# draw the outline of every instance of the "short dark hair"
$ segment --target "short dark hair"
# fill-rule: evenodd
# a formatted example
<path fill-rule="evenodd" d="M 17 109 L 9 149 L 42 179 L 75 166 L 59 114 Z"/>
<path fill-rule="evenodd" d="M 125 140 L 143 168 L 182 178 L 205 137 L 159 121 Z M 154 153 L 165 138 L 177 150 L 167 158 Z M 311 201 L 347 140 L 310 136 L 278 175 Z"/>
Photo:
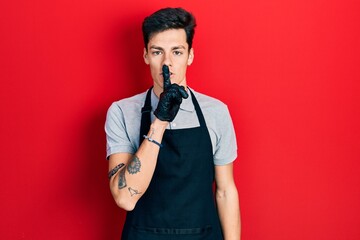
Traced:
<path fill-rule="evenodd" d="M 189 12 L 182 8 L 164 8 L 155 12 L 149 16 L 145 18 L 142 25 L 142 29 L 145 47 L 147 49 L 148 42 L 153 35 L 160 32 L 171 29 L 184 29 L 186 34 L 186 40 L 189 47 L 189 51 L 192 47 L 192 43 L 195 31 L 196 23 L 195 17 Z"/>

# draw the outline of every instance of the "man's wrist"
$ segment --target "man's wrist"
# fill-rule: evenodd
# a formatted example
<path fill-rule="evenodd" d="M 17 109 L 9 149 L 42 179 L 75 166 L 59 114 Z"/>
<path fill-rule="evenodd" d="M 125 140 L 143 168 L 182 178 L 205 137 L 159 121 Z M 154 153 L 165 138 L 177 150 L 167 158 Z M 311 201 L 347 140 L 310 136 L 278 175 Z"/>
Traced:
<path fill-rule="evenodd" d="M 163 121 L 159 119 L 156 116 L 155 119 L 151 125 L 152 125 L 151 127 L 155 129 L 164 130 L 166 129 L 169 123 L 168 121 Z"/>
<path fill-rule="evenodd" d="M 148 133 L 149 134 L 142 136 L 150 142 L 154 143 L 160 147 L 162 147 L 161 143 L 163 135 L 169 123 L 169 122 L 158 120 L 160 119 L 155 118 L 155 119 L 151 125 Z"/>

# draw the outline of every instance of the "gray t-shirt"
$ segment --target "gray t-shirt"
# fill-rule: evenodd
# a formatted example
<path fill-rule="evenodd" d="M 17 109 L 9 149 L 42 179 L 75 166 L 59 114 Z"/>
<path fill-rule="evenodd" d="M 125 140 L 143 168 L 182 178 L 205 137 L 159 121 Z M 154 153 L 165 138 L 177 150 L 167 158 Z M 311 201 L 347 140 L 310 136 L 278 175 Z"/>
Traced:
<path fill-rule="evenodd" d="M 115 153 L 127 153 L 134 154 L 137 150 L 139 146 L 139 140 L 141 117 L 141 109 L 145 103 L 146 92 L 134 96 L 117 101 L 113 103 L 108 110 L 105 126 L 107 145 L 107 157 Z M 234 129 L 230 114 L 226 105 L 217 99 L 210 97 L 192 90 L 199 104 L 205 119 L 206 124 L 211 138 L 214 160 L 214 165 L 224 165 L 233 162 L 237 156 L 237 149 L 236 138 Z M 195 109 L 191 97 L 190 93 L 188 98 L 183 100 L 178 113 L 173 121 L 169 124 L 168 129 L 180 129 L 198 127 L 199 123 Z M 159 100 L 152 90 L 151 99 L 152 109 L 156 109 Z M 152 110 L 151 114 L 151 122 L 155 118 Z"/>

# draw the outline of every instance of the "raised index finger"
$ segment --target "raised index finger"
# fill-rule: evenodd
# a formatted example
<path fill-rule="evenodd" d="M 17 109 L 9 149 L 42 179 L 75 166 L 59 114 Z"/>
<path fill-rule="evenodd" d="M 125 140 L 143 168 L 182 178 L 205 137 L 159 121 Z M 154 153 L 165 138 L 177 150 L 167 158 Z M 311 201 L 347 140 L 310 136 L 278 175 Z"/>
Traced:
<path fill-rule="evenodd" d="M 168 66 L 164 64 L 162 68 L 163 80 L 164 78 L 163 86 L 164 90 L 168 89 L 171 86 L 170 77 L 169 67 Z"/>

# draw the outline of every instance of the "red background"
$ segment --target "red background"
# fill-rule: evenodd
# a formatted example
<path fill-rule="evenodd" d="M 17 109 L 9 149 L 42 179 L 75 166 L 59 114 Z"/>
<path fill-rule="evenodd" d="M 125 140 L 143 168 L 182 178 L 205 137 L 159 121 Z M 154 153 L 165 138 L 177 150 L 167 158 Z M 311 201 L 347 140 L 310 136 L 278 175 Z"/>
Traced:
<path fill-rule="evenodd" d="M 98 0 L 84 1 L 62 0 L 49 1 L 41 0 L 17 0 L 0 2 L 1 25 L 0 50 L 0 112 L 1 206 L 0 239 L 119 239 L 125 212 L 116 207 L 108 188 L 104 125 L 106 111 L 113 101 L 145 90 L 151 83 L 149 72 L 142 59 L 143 44 L 140 27 L 143 18 L 159 8 L 167 6 L 182 6 L 195 13 L 198 23 L 194 42 L 195 60 L 188 72 L 188 84 L 196 90 L 216 97 L 227 103 L 231 112 L 237 134 L 239 152 L 235 167 L 235 175 L 240 197 L 242 220 L 242 236 L 244 240 L 313 240 L 360 240 L 360 69 L 360 3 L 355 0 L 323 0 L 301 1 L 294 0 L 212 1 L 140 1 Z"/>

